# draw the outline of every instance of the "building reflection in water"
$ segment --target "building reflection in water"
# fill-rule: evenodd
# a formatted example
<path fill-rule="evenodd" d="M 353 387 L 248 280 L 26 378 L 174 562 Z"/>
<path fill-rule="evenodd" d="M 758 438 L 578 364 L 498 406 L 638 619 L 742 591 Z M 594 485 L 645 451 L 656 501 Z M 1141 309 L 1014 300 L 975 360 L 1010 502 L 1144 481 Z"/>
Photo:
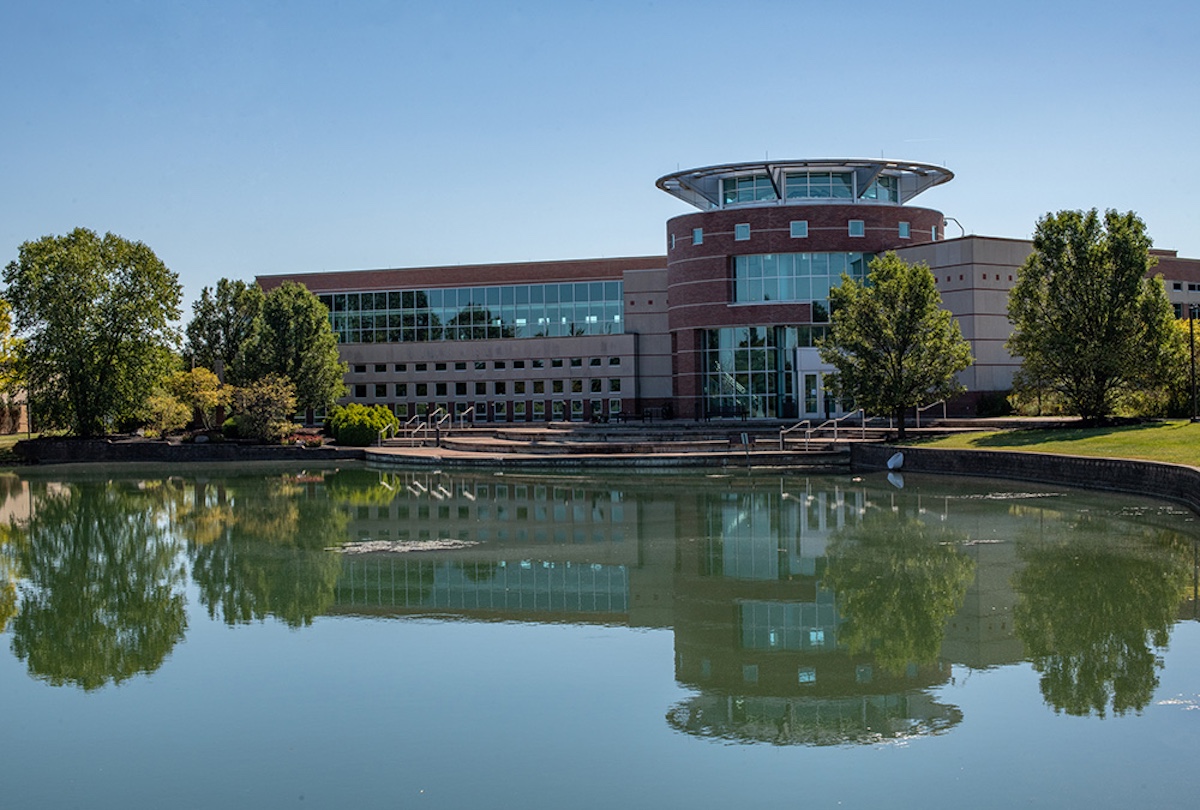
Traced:
<path fill-rule="evenodd" d="M 735 741 L 813 745 L 862 743 L 942 732 L 962 721 L 961 711 L 940 699 L 953 665 L 984 668 L 1029 661 L 1052 710 L 1081 715 L 1140 711 L 1153 696 L 1172 622 L 1194 616 L 1200 557 L 1177 509 L 1107 494 L 1071 493 L 964 479 L 911 479 L 901 492 L 879 478 L 670 474 L 636 477 L 391 473 L 355 469 L 238 477 L 53 483 L 10 480 L 0 549 L 0 620 L 34 677 L 93 688 L 158 668 L 184 632 L 181 558 L 209 615 L 233 625 L 272 618 L 300 628 L 322 614 L 455 616 L 485 621 L 522 621 L 673 629 L 675 679 L 694 694 L 666 710 L 667 724 L 684 733 Z M 113 627 L 161 628 L 163 644 L 113 664 L 70 642 L 102 617 Z M 105 559 L 133 560 L 153 601 L 129 602 Z"/>

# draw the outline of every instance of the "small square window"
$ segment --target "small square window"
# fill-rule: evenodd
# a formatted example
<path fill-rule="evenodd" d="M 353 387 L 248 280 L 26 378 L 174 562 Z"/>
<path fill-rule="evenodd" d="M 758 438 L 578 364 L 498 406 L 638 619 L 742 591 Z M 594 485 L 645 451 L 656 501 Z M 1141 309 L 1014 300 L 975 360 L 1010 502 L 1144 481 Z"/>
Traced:
<path fill-rule="evenodd" d="M 816 675 L 815 668 L 809 667 L 803 667 L 798 669 L 798 683 L 801 684 L 815 683 L 816 679 Z"/>
<path fill-rule="evenodd" d="M 910 222 L 900 222 L 898 225 L 898 234 L 899 238 L 906 239 L 910 238 L 911 235 Z"/>
<path fill-rule="evenodd" d="M 435 371 L 446 371 L 448 365 L 444 362 L 435 363 Z"/>
<path fill-rule="evenodd" d="M 533 394 L 545 394 L 545 384 L 543 380 L 538 380 L 533 382 Z"/>
<path fill-rule="evenodd" d="M 486 396 L 486 382 L 478 381 L 475 384 L 475 394 L 478 396 Z"/>
<path fill-rule="evenodd" d="M 563 368 L 563 360 L 560 358 L 555 358 L 551 360 L 551 364 L 552 368 Z"/>
<path fill-rule="evenodd" d="M 419 372 L 423 372 L 427 370 L 427 363 L 415 363 L 415 370 Z"/>
<path fill-rule="evenodd" d="M 621 357 L 611 357 L 607 360 L 610 366 L 621 366 Z"/>
<path fill-rule="evenodd" d="M 427 383 L 417 383 L 415 387 L 415 392 L 417 397 L 423 397 L 427 396 L 428 390 Z"/>
<path fill-rule="evenodd" d="M 507 387 L 505 381 L 498 381 L 494 383 L 494 393 L 497 395 L 507 395 Z"/>
<path fill-rule="evenodd" d="M 575 379 L 571 381 L 571 392 L 577 394 L 583 392 L 583 381 L 579 379 Z"/>
<path fill-rule="evenodd" d="M 597 357 L 593 358 L 590 358 L 589 363 L 590 367 L 601 367 L 602 363 L 601 359 Z"/>
<path fill-rule="evenodd" d="M 791 221 L 790 226 L 790 234 L 791 238 L 808 238 L 808 223 L 805 219 L 801 221 Z"/>
<path fill-rule="evenodd" d="M 360 399 L 365 399 L 367 396 L 367 386 L 364 384 L 358 384 L 354 386 L 354 394 L 355 398 Z"/>
<path fill-rule="evenodd" d="M 467 396 L 467 386 L 466 382 L 456 382 L 455 387 L 455 396 Z"/>
<path fill-rule="evenodd" d="M 552 380 L 552 392 L 556 394 L 561 394 L 564 390 L 564 381 L 560 380 Z"/>
<path fill-rule="evenodd" d="M 375 373 L 387 373 L 387 364 L 374 364 L 374 369 Z"/>
<path fill-rule="evenodd" d="M 439 382 L 435 384 L 435 395 L 439 397 L 443 397 L 447 395 L 447 383 L 443 382 Z"/>
<path fill-rule="evenodd" d="M 354 373 L 366 373 L 367 368 L 365 364 L 358 364 L 353 367 Z"/>
<path fill-rule="evenodd" d="M 1173 285 L 1173 289 L 1177 291 L 1183 290 L 1182 289 L 1182 283 L 1178 282 L 1174 282 Z"/>
<path fill-rule="evenodd" d="M 393 369 L 397 372 L 407 372 L 407 363 L 396 363 Z"/>
<path fill-rule="evenodd" d="M 374 396 L 381 399 L 387 397 L 387 385 L 380 383 L 374 385 Z"/>
<path fill-rule="evenodd" d="M 506 368 L 506 361 L 494 361 L 493 366 L 494 370 L 502 370 Z"/>
<path fill-rule="evenodd" d="M 533 359 L 531 362 L 533 368 L 539 369 L 544 367 L 544 359 Z"/>
<path fill-rule="evenodd" d="M 395 393 L 396 397 L 407 397 L 407 383 L 396 383 L 395 386 Z"/>
<path fill-rule="evenodd" d="M 466 371 L 466 363 L 461 361 L 455 363 L 455 371 Z"/>
<path fill-rule="evenodd" d="M 703 228 L 695 228 L 692 233 L 692 237 L 693 245 L 701 245 L 703 242 Z"/>
<path fill-rule="evenodd" d="M 478 360 L 474 362 L 474 370 L 481 371 L 486 369 L 486 361 Z"/>
<path fill-rule="evenodd" d="M 865 224 L 863 220 L 849 220 L 848 225 L 848 233 L 850 237 L 861 237 L 865 236 Z"/>
<path fill-rule="evenodd" d="M 618 378 L 609 378 L 609 388 L 610 392 L 621 392 L 621 380 Z"/>
<path fill-rule="evenodd" d="M 524 369 L 526 365 L 524 360 L 514 360 L 513 363 L 513 369 Z"/>
<path fill-rule="evenodd" d="M 740 223 L 735 225 L 734 232 L 734 237 L 736 241 L 746 241 L 750 239 L 750 223 Z"/>
<path fill-rule="evenodd" d="M 582 358 L 571 358 L 570 362 L 571 368 L 582 368 Z"/>
<path fill-rule="evenodd" d="M 516 395 L 524 395 L 526 392 L 526 383 L 523 381 L 514 381 L 513 393 Z"/>

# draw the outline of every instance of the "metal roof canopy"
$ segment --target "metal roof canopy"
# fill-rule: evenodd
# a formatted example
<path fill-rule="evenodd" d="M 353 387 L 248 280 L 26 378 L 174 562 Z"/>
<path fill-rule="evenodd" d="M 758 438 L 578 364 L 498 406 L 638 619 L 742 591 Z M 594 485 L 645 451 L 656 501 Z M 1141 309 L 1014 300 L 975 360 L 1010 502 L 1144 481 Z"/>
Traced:
<path fill-rule="evenodd" d="M 777 200 L 733 204 L 729 207 L 771 204 L 789 204 L 783 193 L 785 173 L 801 171 L 849 171 L 855 174 L 860 195 L 881 175 L 898 178 L 899 203 L 904 204 L 930 187 L 947 182 L 955 176 L 949 170 L 932 164 L 884 159 L 809 159 L 805 160 L 774 160 L 724 164 L 673 172 L 656 180 L 657 187 L 701 210 L 727 207 L 722 203 L 721 182 L 725 178 L 767 174 L 774 186 Z M 815 198 L 801 198 L 790 204 L 811 204 Z"/>

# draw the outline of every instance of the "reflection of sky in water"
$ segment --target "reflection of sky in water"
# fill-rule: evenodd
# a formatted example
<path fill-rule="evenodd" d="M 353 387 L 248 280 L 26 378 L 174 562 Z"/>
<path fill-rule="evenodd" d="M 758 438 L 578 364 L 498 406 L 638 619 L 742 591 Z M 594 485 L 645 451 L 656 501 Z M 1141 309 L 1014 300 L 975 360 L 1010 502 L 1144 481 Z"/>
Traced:
<path fill-rule="evenodd" d="M 0 806 L 297 806 L 403 806 L 419 800 L 431 806 L 720 806 L 805 801 L 814 805 L 1009 805 L 1188 806 L 1189 742 L 1199 701 L 1200 624 L 1175 625 L 1146 704 L 1118 718 L 1067 717 L 1043 695 L 1043 673 L 1025 660 L 1014 581 L 1036 583 L 1031 566 L 1057 582 L 1058 547 L 1078 533 L 1107 552 L 1090 574 L 1109 584 L 1158 558 L 1142 551 L 1196 524 L 1175 507 L 1112 496 L 909 475 L 901 492 L 878 480 L 787 477 L 569 481 L 420 474 L 379 487 L 376 474 L 314 476 L 274 488 L 274 506 L 250 508 L 245 480 L 139 487 L 138 503 L 178 530 L 176 559 L 186 567 L 209 561 L 203 584 L 189 567 L 186 633 L 154 671 L 90 692 L 36 681 L 16 654 L 0 655 L 0 694 L 7 732 L 0 746 L 9 774 Z M 845 647 L 844 599 L 828 578 L 847 536 L 881 513 L 963 536 L 955 550 L 971 562 L 971 581 L 943 628 L 935 660 L 891 669 Z M 408 540 L 460 537 L 480 544 L 434 553 L 344 556 L 328 567 L 329 547 L 346 538 Z M 1076 629 L 1060 611 L 1097 594 L 1065 588 L 1029 604 L 1060 632 Z M 231 620 L 202 601 L 226 597 L 254 606 L 247 619 Z M 1138 616 L 1118 603 L 1096 603 L 1093 615 Z M 4 548 L 9 567 L 37 563 Z M 1071 654 L 1085 654 L 1093 640 L 1083 638 Z M 14 624 L 0 638 L 14 650 Z M 922 626 L 899 622 L 895 633 Z"/>

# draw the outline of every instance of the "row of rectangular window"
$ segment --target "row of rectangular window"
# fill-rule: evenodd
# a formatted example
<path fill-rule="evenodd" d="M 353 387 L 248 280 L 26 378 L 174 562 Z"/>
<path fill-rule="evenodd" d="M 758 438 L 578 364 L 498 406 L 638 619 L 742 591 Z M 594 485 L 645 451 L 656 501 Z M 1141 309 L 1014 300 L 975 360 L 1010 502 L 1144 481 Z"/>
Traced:
<path fill-rule="evenodd" d="M 513 396 L 523 396 L 529 393 L 540 395 L 547 393 L 545 380 L 528 381 L 491 381 L 492 393 L 498 396 L 508 396 L 511 382 Z M 388 388 L 391 384 L 396 398 L 408 397 L 410 383 L 385 383 L 363 384 L 354 385 L 354 399 L 366 399 L 372 390 L 374 399 L 384 399 L 388 397 Z M 568 393 L 569 382 L 569 393 L 584 393 L 584 379 L 567 380 L 551 380 L 549 393 L 556 394 Z M 486 396 L 489 383 L 485 381 L 473 382 L 473 394 L 468 394 L 468 382 L 454 382 L 454 396 Z M 587 393 L 605 393 L 604 379 L 594 378 L 587 381 Z M 411 383 L 415 397 L 429 397 L 429 382 Z M 449 396 L 449 382 L 433 383 L 433 396 Z M 618 393 L 622 390 L 621 378 L 607 378 L 607 392 Z"/>
<path fill-rule="evenodd" d="M 544 399 L 532 400 L 532 410 L 523 399 L 512 402 L 513 421 L 528 421 L 565 420 L 568 409 L 573 420 L 583 419 L 585 399 L 552 400 L 549 417 Z M 437 408 L 443 408 L 448 414 L 452 410 L 456 416 L 463 415 L 478 421 L 487 421 L 489 402 L 477 401 L 472 404 L 468 402 L 448 403 L 441 405 L 434 403 L 416 403 L 413 415 L 427 415 Z M 606 404 L 608 416 L 616 416 L 622 412 L 623 407 L 621 398 L 591 399 L 590 413 L 593 418 L 603 417 Z M 490 403 L 494 421 L 508 421 L 508 402 L 502 400 Z M 410 415 L 408 402 L 394 403 L 393 410 L 398 418 L 405 419 Z"/>
<path fill-rule="evenodd" d="M 790 238 L 807 238 L 809 234 L 808 222 L 804 220 L 790 221 Z M 751 237 L 751 225 L 747 223 L 739 223 L 734 226 L 734 241 L 748 241 Z M 848 236 L 853 237 L 865 237 L 865 220 L 848 220 Z M 900 222 L 897 229 L 899 238 L 906 239 L 911 238 L 911 226 L 909 222 Z M 692 232 L 692 245 L 702 245 L 704 238 L 703 228 L 695 228 Z M 933 225 L 932 232 L 932 239 L 937 240 L 937 228 Z M 675 248 L 675 235 L 671 234 L 671 247 Z"/>
<path fill-rule="evenodd" d="M 525 369 L 527 361 L 522 359 L 510 361 L 498 360 L 492 362 L 492 369 L 497 370 L 505 370 L 511 361 L 513 369 Z M 568 359 L 562 358 L 552 358 L 550 362 L 550 368 L 562 368 Z M 544 359 L 533 359 L 528 361 L 531 368 L 540 369 L 546 367 Z M 372 365 L 374 373 L 387 373 L 389 364 L 377 363 Z M 569 366 L 573 368 L 583 368 L 583 358 L 569 358 Z M 488 361 L 475 360 L 472 368 L 477 371 L 486 370 Z M 368 364 L 355 364 L 352 371 L 356 374 L 367 373 Z M 448 371 L 449 362 L 434 362 L 434 371 Z M 454 371 L 467 371 L 466 361 L 457 361 L 453 363 Z M 429 362 L 413 363 L 415 371 L 422 372 L 428 370 Z M 602 358 L 594 357 L 588 361 L 588 367 L 599 367 L 603 365 Z M 409 363 L 395 363 L 394 372 L 407 372 Z M 621 357 L 608 357 L 608 366 L 621 366 Z"/>

